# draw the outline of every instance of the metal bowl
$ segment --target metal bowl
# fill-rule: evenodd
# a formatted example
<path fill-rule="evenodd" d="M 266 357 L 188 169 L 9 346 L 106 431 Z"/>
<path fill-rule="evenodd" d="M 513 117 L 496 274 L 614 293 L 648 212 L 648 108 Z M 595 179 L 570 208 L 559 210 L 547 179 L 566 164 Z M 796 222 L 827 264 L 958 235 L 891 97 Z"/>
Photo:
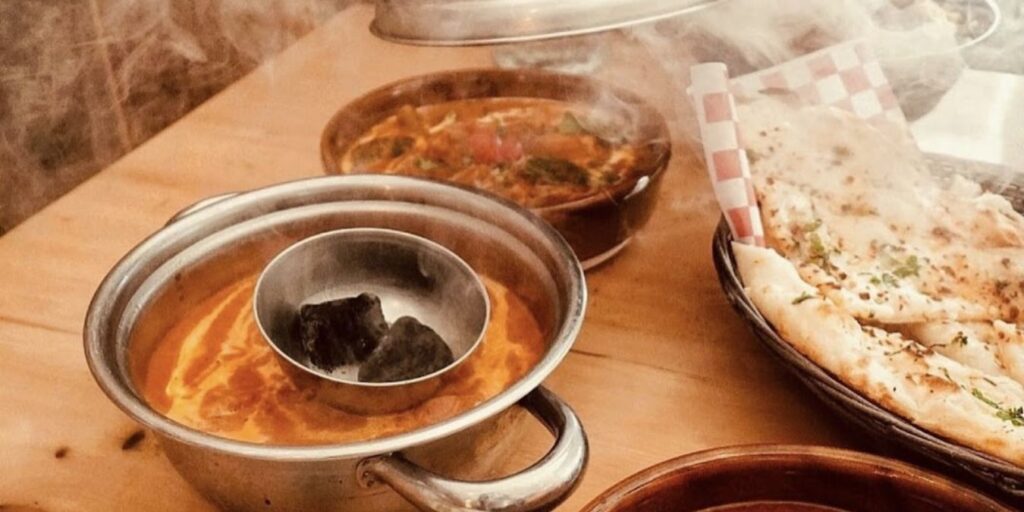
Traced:
<path fill-rule="evenodd" d="M 530 41 L 595 33 L 692 13 L 715 4 L 719 0 L 646 0 L 641 2 L 627 0 L 378 0 L 371 31 L 382 39 L 405 44 L 446 46 L 482 45 Z"/>
<path fill-rule="evenodd" d="M 902 39 L 885 54 L 899 49 L 898 54 L 883 56 L 880 62 L 898 98 L 900 106 L 909 121 L 917 120 L 932 111 L 961 77 L 966 66 L 963 51 L 982 43 L 995 33 L 1001 22 L 1001 11 L 995 0 L 933 0 L 950 17 L 950 21 L 956 28 L 956 45 L 933 50 L 926 45 L 908 50 Z M 876 44 L 885 45 L 883 36 Z M 890 33 L 882 30 L 879 34 Z M 952 19 L 955 14 L 958 18 Z"/>
<path fill-rule="evenodd" d="M 671 156 L 670 134 L 664 119 L 654 108 L 634 94 L 586 77 L 533 70 L 478 69 L 444 72 L 409 78 L 383 86 L 360 97 L 337 112 L 324 129 L 321 140 L 321 155 L 326 174 L 341 174 L 340 156 L 368 130 L 404 105 L 420 106 L 467 99 L 492 98 L 535 98 L 556 100 L 608 109 L 617 118 L 630 119 L 637 140 L 643 144 L 642 159 L 637 164 L 637 176 L 607 191 L 569 202 L 532 209 L 563 235 L 586 268 L 591 268 L 614 256 L 650 218 Z"/>
<path fill-rule="evenodd" d="M 233 196 L 188 212 L 134 248 L 111 271 L 95 293 L 84 327 L 86 359 L 97 382 L 118 408 L 155 433 L 169 459 L 184 478 L 217 505 L 232 510 L 388 510 L 415 505 L 424 509 L 529 510 L 554 506 L 573 490 L 587 461 L 587 439 L 572 409 L 539 386 L 568 352 L 581 326 L 587 296 L 582 269 L 561 237 L 537 217 L 505 201 L 436 182 L 395 176 L 314 177 Z M 542 328 L 549 349 L 530 372 L 504 392 L 455 417 L 410 432 L 362 442 L 313 446 L 260 445 L 217 437 L 176 423 L 149 406 L 132 380 L 138 368 L 176 318 L 196 302 L 240 278 L 258 273 L 274 255 L 294 242 L 322 232 L 355 227 L 371 227 L 400 230 L 427 238 L 453 251 L 477 271 L 501 283 L 523 298 Z M 517 404 L 539 418 L 558 438 L 550 452 L 535 465 L 510 477 L 481 481 L 492 477 L 516 447 L 524 416 Z"/>
<path fill-rule="evenodd" d="M 972 490 L 936 474 L 889 459 L 840 449 L 812 446 L 755 445 L 708 450 L 673 459 L 644 470 L 624 480 L 593 501 L 584 512 L 694 512 L 712 510 L 808 511 L 837 510 L 856 512 L 890 511 L 919 512 L 938 512 L 956 510 L 1007 512 L 1011 510 Z"/>
<path fill-rule="evenodd" d="M 938 5 L 952 15 L 956 15 L 958 19 L 952 20 L 957 27 L 957 34 L 961 44 L 957 47 L 960 51 L 983 43 L 995 33 L 1001 24 L 1002 20 L 1002 11 L 996 0 L 935 0 Z"/>
<path fill-rule="evenodd" d="M 876 404 L 848 386 L 798 351 L 779 334 L 757 309 L 746 293 L 736 266 L 732 245 L 732 236 L 724 219 L 719 224 L 712 245 L 713 260 L 722 288 L 733 307 L 748 324 L 757 338 L 813 393 L 846 420 L 862 428 L 883 443 L 895 443 L 970 478 L 983 481 L 1017 498 L 1024 498 L 1024 469 L 984 453 L 950 442 L 927 431 Z"/>
<path fill-rule="evenodd" d="M 350 228 L 322 233 L 302 240 L 282 251 L 266 266 L 257 281 L 253 295 L 253 310 L 257 326 L 286 369 L 313 376 L 311 383 L 320 398 L 335 407 L 358 414 L 386 414 L 407 410 L 434 396 L 442 386 L 444 377 L 457 368 L 473 353 L 484 337 L 490 312 L 489 299 L 484 285 L 478 274 L 456 255 L 442 246 L 424 238 L 400 231 L 376 228 Z M 415 318 L 436 332 L 451 351 L 454 360 L 442 368 L 415 378 L 393 381 L 363 381 L 359 379 L 360 364 L 343 365 L 328 371 L 313 364 L 303 349 L 296 324 L 302 305 L 355 296 L 369 292 L 379 298 L 384 315 L 392 323 L 405 316 Z"/>

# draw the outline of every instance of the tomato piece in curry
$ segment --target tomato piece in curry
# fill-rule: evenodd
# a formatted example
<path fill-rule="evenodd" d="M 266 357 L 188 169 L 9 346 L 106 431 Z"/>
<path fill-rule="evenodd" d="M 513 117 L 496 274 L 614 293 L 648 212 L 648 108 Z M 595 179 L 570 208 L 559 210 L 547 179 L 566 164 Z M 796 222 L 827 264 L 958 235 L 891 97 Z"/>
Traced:
<path fill-rule="evenodd" d="M 348 148 L 341 160 L 341 172 L 346 173 L 379 173 L 407 175 L 449 181 L 490 191 L 528 207 L 545 207 L 569 202 L 601 193 L 636 178 L 639 146 L 626 140 L 621 120 L 612 120 L 593 111 L 584 112 L 560 101 L 529 98 L 490 98 L 458 101 L 415 107 L 407 105 L 374 126 Z"/>

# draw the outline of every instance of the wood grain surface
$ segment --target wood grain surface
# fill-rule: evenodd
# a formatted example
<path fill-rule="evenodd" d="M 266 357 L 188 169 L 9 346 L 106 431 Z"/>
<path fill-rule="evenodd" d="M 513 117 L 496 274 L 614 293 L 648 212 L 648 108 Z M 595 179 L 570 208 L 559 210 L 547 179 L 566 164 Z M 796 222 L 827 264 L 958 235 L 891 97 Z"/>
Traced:
<path fill-rule="evenodd" d="M 320 131 L 335 109 L 370 89 L 396 79 L 436 70 L 490 65 L 490 50 L 411 48 L 380 42 L 368 34 L 369 9 L 350 9 L 0 239 L 0 510 L 93 511 L 124 510 L 212 510 L 173 470 L 152 439 L 110 403 L 94 383 L 83 359 L 81 329 L 88 302 L 105 273 L 120 257 L 182 207 L 211 194 L 248 189 L 321 173 L 318 151 Z M 854 437 L 760 347 L 730 308 L 718 286 L 710 256 L 711 237 L 718 215 L 704 172 L 680 139 L 655 217 L 621 256 L 587 276 L 591 299 L 584 329 L 572 353 L 546 383 L 576 408 L 590 436 L 593 457 L 581 487 L 562 509 L 576 510 L 612 484 L 638 470 L 683 453 L 725 445 L 772 442 L 857 446 Z M 549 441 L 538 426 L 516 462 L 521 465 L 542 453 Z M 669 79 L 639 64 L 631 82 L 651 84 Z M 671 87 L 651 98 L 678 106 Z M 673 105 L 665 115 L 678 121 Z"/>

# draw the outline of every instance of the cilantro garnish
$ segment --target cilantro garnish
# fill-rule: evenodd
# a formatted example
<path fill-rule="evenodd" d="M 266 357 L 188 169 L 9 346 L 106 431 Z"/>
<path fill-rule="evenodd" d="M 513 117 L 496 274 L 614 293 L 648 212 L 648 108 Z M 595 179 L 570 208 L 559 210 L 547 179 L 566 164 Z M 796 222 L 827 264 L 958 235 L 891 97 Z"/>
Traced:
<path fill-rule="evenodd" d="M 996 417 L 1002 420 L 1010 422 L 1013 426 L 1017 427 L 1024 426 L 1024 407 L 1005 408 L 997 402 L 985 396 L 981 391 L 976 388 L 972 388 L 972 395 L 987 405 L 996 410 Z"/>
<path fill-rule="evenodd" d="M 830 260 L 831 251 L 825 245 L 818 234 L 813 231 L 808 237 L 810 244 L 810 252 L 809 261 L 810 261 L 816 264 L 826 271 L 832 271 L 834 268 Z"/>
<path fill-rule="evenodd" d="M 812 222 L 808 223 L 803 226 L 803 230 L 806 232 L 811 232 L 815 231 L 822 226 L 823 222 L 820 218 L 815 220 Z"/>
<path fill-rule="evenodd" d="M 892 274 L 888 273 L 884 273 L 880 276 L 874 276 L 868 281 L 872 284 L 877 286 L 884 285 L 882 284 L 892 287 L 896 287 L 899 283 L 897 279 Z"/>
<path fill-rule="evenodd" d="M 920 267 L 917 256 L 911 254 L 904 262 L 900 262 L 896 268 L 894 268 L 893 273 L 896 277 L 905 278 L 912 276 L 918 276 L 919 274 Z"/>

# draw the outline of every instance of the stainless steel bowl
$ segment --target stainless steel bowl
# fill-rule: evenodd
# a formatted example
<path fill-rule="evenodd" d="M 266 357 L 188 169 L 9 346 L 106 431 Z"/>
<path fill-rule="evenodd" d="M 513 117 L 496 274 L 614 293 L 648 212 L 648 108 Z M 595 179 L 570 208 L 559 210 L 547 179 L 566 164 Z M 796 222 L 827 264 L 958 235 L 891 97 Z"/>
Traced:
<path fill-rule="evenodd" d="M 383 39 L 404 44 L 436 46 L 458 46 L 512 43 L 582 35 L 607 31 L 693 13 L 715 4 L 720 0 L 563 0 L 559 1 L 543 0 L 377 0 L 374 20 L 370 27 L 371 32 Z"/>
<path fill-rule="evenodd" d="M 111 271 L 95 293 L 84 327 L 86 359 L 99 386 L 124 412 L 155 433 L 169 459 L 185 479 L 216 504 L 231 510 L 389 510 L 414 505 L 425 510 L 530 510 L 555 506 L 573 490 L 587 462 L 587 442 L 581 425 L 569 406 L 539 386 L 568 352 L 580 328 L 587 296 L 582 269 L 563 239 L 538 217 L 508 202 L 446 184 L 398 176 L 365 175 L 317 178 L 282 184 L 242 194 L 193 209 L 131 250 Z M 550 346 L 540 362 L 518 382 L 499 395 L 453 418 L 408 433 L 356 443 L 313 446 L 258 445 L 221 438 L 178 424 L 149 407 L 132 380 L 162 334 L 191 305 L 237 279 L 257 273 L 276 254 L 294 242 L 322 232 L 354 227 L 374 227 L 404 231 L 433 240 L 459 255 L 476 270 L 500 282 L 522 297 L 536 316 Z M 557 438 L 549 453 L 530 468 L 511 476 L 490 480 L 516 447 L 524 409 L 540 419 Z"/>
<path fill-rule="evenodd" d="M 442 246 L 424 238 L 399 231 L 375 228 L 357 228 L 325 232 L 300 241 L 281 252 L 265 267 L 258 280 L 253 295 L 253 310 L 257 326 L 264 338 L 279 357 L 286 370 L 313 376 L 310 385 L 318 390 L 318 396 L 333 406 L 358 414 L 383 414 L 404 411 L 434 396 L 442 386 L 444 376 L 460 366 L 474 351 L 484 337 L 490 312 L 488 295 L 480 276 L 460 258 Z M 359 379 L 360 364 L 343 365 L 328 371 L 314 365 L 304 350 L 295 325 L 301 307 L 306 304 L 356 296 L 368 292 L 378 297 L 386 320 L 392 323 L 404 316 L 416 318 L 437 332 L 452 352 L 455 361 L 440 369 L 419 377 L 398 381 L 366 382 Z"/>

